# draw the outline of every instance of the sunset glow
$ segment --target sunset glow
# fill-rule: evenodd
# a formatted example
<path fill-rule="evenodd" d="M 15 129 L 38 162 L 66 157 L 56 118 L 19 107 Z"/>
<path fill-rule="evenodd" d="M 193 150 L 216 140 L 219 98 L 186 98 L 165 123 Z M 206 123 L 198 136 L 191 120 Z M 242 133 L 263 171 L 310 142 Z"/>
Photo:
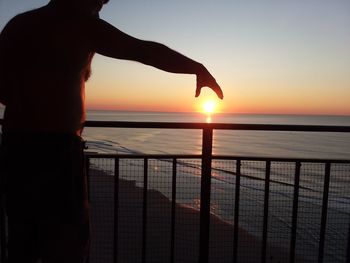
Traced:
<path fill-rule="evenodd" d="M 100 17 L 124 32 L 140 39 L 159 42 L 206 66 L 223 90 L 224 100 L 218 99 L 213 91 L 207 87 L 203 88 L 199 97 L 195 99 L 196 79 L 195 74 L 174 74 L 127 60 L 118 60 L 95 54 L 92 65 L 92 76 L 86 84 L 85 104 L 87 109 L 131 111 L 196 112 L 208 116 L 219 113 L 335 115 L 350 115 L 349 99 L 350 95 L 350 55 L 348 51 L 350 43 L 350 1 L 344 0 L 274 1 L 276 0 L 228 1 L 219 2 L 206 0 L 200 1 L 200 12 L 198 12 L 198 1 L 166 1 L 156 0 L 150 5 L 148 1 L 123 0 L 110 2 L 101 10 Z M 48 0 L 2 0 L 0 4 L 0 32 L 14 15 L 48 4 Z"/>
<path fill-rule="evenodd" d="M 215 101 L 208 101 L 204 103 L 203 106 L 203 112 L 207 114 L 211 114 L 214 113 L 215 109 L 215 105 L 216 106 L 214 102 Z"/>

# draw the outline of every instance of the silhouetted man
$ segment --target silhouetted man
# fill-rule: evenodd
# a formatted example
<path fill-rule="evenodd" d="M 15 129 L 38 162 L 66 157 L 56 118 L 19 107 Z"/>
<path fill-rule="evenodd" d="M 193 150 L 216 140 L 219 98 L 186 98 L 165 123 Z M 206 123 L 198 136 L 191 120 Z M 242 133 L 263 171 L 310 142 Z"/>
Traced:
<path fill-rule="evenodd" d="M 137 61 L 172 73 L 196 74 L 197 78 L 196 96 L 198 96 L 202 87 L 207 86 L 214 90 L 219 97 L 223 98 L 222 92 L 215 80 L 202 64 L 196 62 L 161 44 L 134 38 L 120 31 L 98 17 L 99 11 L 108 0 L 51 0 L 49 4 L 41 8 L 18 15 L 7 24 L 0 36 L 0 102 L 6 106 L 4 118 L 2 147 L 3 157 L 2 164 L 6 181 L 2 186 L 6 199 L 6 209 L 9 221 L 9 262 L 35 262 L 40 259 L 44 262 L 84 262 L 88 252 L 89 228 L 88 205 L 83 160 L 83 144 L 80 137 L 85 119 L 84 98 L 85 81 L 89 78 L 91 61 L 95 52 L 113 58 Z"/>

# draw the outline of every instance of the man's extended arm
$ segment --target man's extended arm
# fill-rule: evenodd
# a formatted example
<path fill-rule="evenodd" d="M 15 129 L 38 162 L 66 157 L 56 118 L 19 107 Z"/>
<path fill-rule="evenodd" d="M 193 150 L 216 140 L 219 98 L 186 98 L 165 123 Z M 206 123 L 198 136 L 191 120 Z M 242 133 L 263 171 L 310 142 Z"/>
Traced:
<path fill-rule="evenodd" d="M 216 93 L 219 98 L 223 99 L 223 94 L 221 89 L 214 78 L 203 65 L 169 48 L 162 44 L 154 42 L 141 40 L 130 36 L 122 32 L 106 22 L 99 19 L 94 28 L 95 32 L 94 36 L 95 50 L 97 53 L 114 58 L 131 60 L 140 62 L 144 64 L 152 66 L 165 71 L 174 73 L 197 74 L 197 82 L 196 97 L 199 96 L 202 87 L 207 86 L 211 88 Z"/>

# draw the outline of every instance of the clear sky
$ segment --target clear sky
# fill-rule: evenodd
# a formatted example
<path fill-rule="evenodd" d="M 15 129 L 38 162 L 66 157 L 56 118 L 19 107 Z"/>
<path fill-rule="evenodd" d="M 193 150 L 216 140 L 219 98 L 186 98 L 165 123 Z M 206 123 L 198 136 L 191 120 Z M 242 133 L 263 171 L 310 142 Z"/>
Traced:
<path fill-rule="evenodd" d="M 224 91 L 225 99 L 221 102 L 217 100 L 219 110 L 223 112 L 293 114 L 333 114 L 350 115 L 350 0 L 344 0 L 146 0 L 110 0 L 101 13 L 101 17 L 125 32 L 141 39 L 158 41 L 204 64 L 213 74 Z M 191 75 L 180 75 L 167 73 L 133 62 L 109 59 L 98 55 L 94 58 L 92 78 L 88 81 L 86 93 L 87 107 L 91 109 L 145 110 L 168 111 L 196 111 L 206 100 L 216 98 L 209 89 L 204 89 L 199 99 L 194 99 L 195 85 L 195 77 Z M 0 30 L 14 14 L 46 4 L 49 0 L 0 0 Z"/>

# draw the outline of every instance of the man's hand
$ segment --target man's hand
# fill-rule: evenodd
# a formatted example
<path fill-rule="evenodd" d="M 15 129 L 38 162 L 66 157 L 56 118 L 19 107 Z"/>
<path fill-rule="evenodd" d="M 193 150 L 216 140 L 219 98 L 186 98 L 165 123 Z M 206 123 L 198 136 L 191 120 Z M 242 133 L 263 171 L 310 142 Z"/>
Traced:
<path fill-rule="evenodd" d="M 198 97 L 200 95 L 202 87 L 208 87 L 212 89 L 217 95 L 220 99 L 223 99 L 223 93 L 220 87 L 216 81 L 215 79 L 204 66 L 201 65 L 201 68 L 197 74 L 197 85 L 196 90 L 195 97 Z"/>

